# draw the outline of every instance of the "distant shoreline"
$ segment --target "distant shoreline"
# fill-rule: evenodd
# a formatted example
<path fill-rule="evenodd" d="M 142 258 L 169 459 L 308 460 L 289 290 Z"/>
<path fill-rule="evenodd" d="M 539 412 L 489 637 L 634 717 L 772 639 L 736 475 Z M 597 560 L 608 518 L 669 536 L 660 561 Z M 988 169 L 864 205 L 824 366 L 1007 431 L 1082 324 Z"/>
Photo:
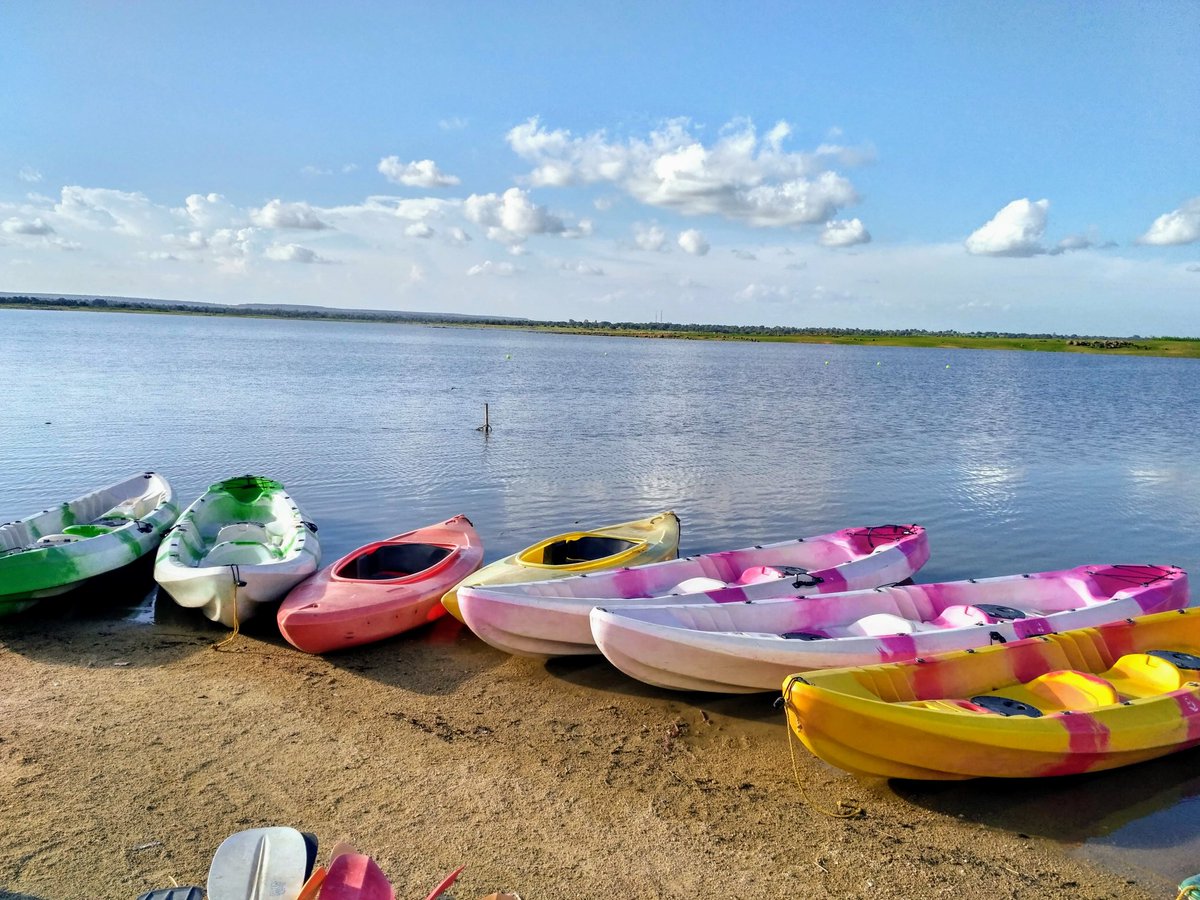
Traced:
<path fill-rule="evenodd" d="M 151 314 L 290 319 L 503 329 L 581 335 L 688 340 L 702 340 L 966 349 L 1010 350 L 1176 358 L 1200 358 L 1200 338 L 1158 338 L 1044 334 L 939 332 L 914 329 L 897 330 L 797 328 L 765 326 L 684 325 L 676 323 L 549 322 L 535 320 L 443 314 L 334 309 L 298 306 L 197 304 L 112 298 L 48 297 L 41 295 L 0 295 L 0 308 L 52 311 L 121 312 Z"/>

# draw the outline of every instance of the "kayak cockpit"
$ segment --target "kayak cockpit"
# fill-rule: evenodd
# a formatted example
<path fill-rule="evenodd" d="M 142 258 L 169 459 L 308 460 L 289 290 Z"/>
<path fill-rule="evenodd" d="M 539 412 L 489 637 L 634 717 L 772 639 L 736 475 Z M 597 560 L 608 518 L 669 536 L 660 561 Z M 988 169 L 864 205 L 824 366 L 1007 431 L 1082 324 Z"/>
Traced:
<path fill-rule="evenodd" d="M 642 543 L 619 538 L 584 534 L 561 538 L 531 548 L 520 556 L 520 561 L 529 564 L 549 566 L 564 566 L 596 561 L 629 553 L 642 545 Z"/>
<path fill-rule="evenodd" d="M 348 560 L 335 571 L 335 576 L 342 579 L 361 580 L 390 580 L 409 577 L 434 567 L 446 560 L 454 551 L 450 548 L 430 544 L 410 543 L 382 543 Z"/>

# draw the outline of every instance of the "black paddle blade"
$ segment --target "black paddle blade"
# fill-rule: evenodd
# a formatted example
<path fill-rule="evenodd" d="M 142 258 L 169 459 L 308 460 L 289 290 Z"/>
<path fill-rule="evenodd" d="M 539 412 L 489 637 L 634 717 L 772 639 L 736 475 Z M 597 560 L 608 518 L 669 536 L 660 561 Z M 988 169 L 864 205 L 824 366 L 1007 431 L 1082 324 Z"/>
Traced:
<path fill-rule="evenodd" d="M 318 839 L 316 834 L 308 832 L 302 832 L 306 847 L 307 854 L 307 858 L 305 878 L 307 880 L 311 875 L 315 865 L 318 851 Z"/>
<path fill-rule="evenodd" d="M 139 896 L 137 900 L 203 900 L 204 892 L 202 888 L 193 886 L 175 887 L 152 890 Z"/>

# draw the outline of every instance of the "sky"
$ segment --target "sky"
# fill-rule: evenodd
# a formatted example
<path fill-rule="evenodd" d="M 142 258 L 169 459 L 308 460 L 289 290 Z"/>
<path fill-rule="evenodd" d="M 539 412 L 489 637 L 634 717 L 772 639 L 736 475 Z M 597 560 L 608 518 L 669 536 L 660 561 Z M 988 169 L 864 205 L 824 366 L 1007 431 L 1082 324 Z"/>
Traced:
<path fill-rule="evenodd" d="M 0 291 L 107 295 L 234 303 L 265 302 L 558 319 L 1200 336 L 1200 2 L 1179 2 L 688 2 L 323 3 L 47 2 L 0 5 Z"/>

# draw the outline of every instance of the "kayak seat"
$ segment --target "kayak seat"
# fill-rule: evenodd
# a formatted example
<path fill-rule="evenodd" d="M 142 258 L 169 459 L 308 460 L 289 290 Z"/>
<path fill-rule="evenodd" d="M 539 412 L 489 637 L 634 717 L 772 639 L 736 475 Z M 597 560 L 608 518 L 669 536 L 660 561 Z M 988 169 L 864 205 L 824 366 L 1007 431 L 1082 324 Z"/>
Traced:
<path fill-rule="evenodd" d="M 214 545 L 227 542 L 253 542 L 265 544 L 272 542 L 272 536 L 266 527 L 262 524 L 254 522 L 238 522 L 222 526 L 214 539 Z"/>
<path fill-rule="evenodd" d="M 1121 656 L 1108 671 L 1102 673 L 1102 677 L 1111 684 L 1120 695 L 1132 698 L 1153 696 L 1178 690 L 1193 679 L 1194 674 L 1182 669 L 1171 660 L 1151 653 L 1132 653 Z"/>
<path fill-rule="evenodd" d="M 257 565 L 274 561 L 276 557 L 268 546 L 256 541 L 224 541 L 216 544 L 199 562 L 199 566 Z"/>
<path fill-rule="evenodd" d="M 948 606 L 935 618 L 930 620 L 930 624 L 940 628 L 954 628 L 994 623 L 1000 620 L 990 616 L 983 610 L 975 606 L 961 605 Z"/>
<path fill-rule="evenodd" d="M 724 589 L 729 585 L 718 579 L 698 576 L 685 580 L 672 588 L 666 593 L 673 594 L 688 594 L 706 592 Z"/>
<path fill-rule="evenodd" d="M 917 624 L 909 619 L 888 613 L 877 613 L 859 619 L 847 627 L 848 635 L 867 636 L 886 636 L 898 634 L 910 634 L 917 631 Z"/>
<path fill-rule="evenodd" d="M 1121 701 L 1112 684 L 1100 676 L 1089 673 L 1070 670 L 1061 670 L 1046 673 L 1026 683 L 1025 688 L 1031 694 L 1049 702 L 1041 704 L 1042 708 L 1052 707 L 1063 710 L 1074 710 L 1094 708 L 1116 704 Z"/>

